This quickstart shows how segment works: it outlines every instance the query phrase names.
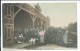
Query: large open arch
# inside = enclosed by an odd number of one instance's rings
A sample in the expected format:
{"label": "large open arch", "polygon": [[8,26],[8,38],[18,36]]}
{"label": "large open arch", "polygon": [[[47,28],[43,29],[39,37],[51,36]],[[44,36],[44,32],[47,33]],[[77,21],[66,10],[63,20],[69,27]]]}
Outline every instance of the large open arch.
{"label": "large open arch", "polygon": [[21,10],[14,18],[14,29],[18,29],[18,28],[22,29],[27,28],[32,28],[32,25],[33,23],[29,13],[23,10]]}
{"label": "large open arch", "polygon": [[[15,34],[14,32],[14,37],[17,37],[18,38],[20,34],[23,34],[24,38],[27,38],[26,37],[26,33],[24,32],[28,29],[33,28],[33,23],[30,13],[27,12],[23,10],[20,10],[19,13],[18,12],[14,18],[14,30]],[[25,40],[25,39],[24,39],[24,40]]]}

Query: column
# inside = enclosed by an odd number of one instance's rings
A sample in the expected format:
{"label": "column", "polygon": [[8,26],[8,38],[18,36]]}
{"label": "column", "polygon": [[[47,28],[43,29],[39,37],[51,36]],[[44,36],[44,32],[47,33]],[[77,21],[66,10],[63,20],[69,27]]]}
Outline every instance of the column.
{"label": "column", "polygon": [[32,22],[33,25],[32,26],[34,29],[34,22],[36,18],[36,16],[35,16],[31,14],[30,13],[33,24]]}
{"label": "column", "polygon": [[[14,23],[13,19],[12,15],[13,17],[12,12],[12,4],[8,4],[8,3],[2,6],[8,5],[7,6],[6,11],[7,11],[5,15],[4,16],[4,21],[5,19],[4,23],[4,27],[5,31],[4,29],[5,33],[4,31],[6,37],[5,40],[5,44],[8,45],[12,45],[13,41],[13,21]],[[3,13],[5,13],[4,11]]]}

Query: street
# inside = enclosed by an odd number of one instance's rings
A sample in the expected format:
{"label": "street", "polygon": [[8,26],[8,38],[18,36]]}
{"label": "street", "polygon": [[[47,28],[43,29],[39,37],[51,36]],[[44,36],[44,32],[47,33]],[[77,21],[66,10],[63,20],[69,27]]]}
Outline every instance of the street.
{"label": "street", "polygon": [[77,48],[73,47],[64,47],[53,44],[48,44],[46,45],[36,46],[32,46],[20,48],[3,48],[3,51],[20,51],[33,50],[77,50]]}

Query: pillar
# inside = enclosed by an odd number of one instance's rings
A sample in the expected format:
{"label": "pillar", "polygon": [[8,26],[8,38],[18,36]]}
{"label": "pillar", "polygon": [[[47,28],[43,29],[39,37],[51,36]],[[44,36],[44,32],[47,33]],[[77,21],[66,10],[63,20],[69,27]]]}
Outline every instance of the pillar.
{"label": "pillar", "polygon": [[34,22],[36,18],[37,17],[32,14],[30,14],[33,24],[32,22],[33,25],[32,26],[34,29]]}
{"label": "pillar", "polygon": [[[6,13],[6,14],[4,14],[5,12],[3,12],[4,19],[4,23],[3,21],[4,25],[3,29],[4,28],[3,32],[4,30],[3,34],[4,33],[3,39],[4,38],[5,39],[4,43],[6,44],[4,45],[12,45],[14,37],[13,39],[13,35],[14,33],[13,30],[13,24],[14,20],[13,22],[12,10],[12,6],[13,8],[12,4],[4,4],[2,5],[7,7],[5,9]],[[3,7],[3,9],[4,9],[4,8]]]}

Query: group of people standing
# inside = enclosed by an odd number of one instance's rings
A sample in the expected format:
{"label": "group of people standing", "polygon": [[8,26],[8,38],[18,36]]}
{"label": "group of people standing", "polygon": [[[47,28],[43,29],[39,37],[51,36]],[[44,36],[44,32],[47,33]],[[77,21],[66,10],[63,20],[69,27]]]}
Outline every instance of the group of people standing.
{"label": "group of people standing", "polygon": [[24,29],[20,30],[22,29],[16,29],[15,32],[15,39],[18,44],[18,40],[20,43],[20,41],[26,43],[24,42],[33,44],[38,43],[44,43],[44,38],[45,30],[44,30],[40,28],[33,28],[27,29],[28,28]]}

